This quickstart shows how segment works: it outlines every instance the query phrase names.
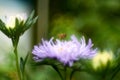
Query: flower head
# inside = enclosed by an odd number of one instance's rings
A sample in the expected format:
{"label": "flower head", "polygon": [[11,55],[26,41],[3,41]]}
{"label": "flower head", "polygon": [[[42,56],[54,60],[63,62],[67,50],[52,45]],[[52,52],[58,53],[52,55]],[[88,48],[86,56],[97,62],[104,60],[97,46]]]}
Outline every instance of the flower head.
{"label": "flower head", "polygon": [[10,17],[6,16],[1,18],[3,19],[0,19],[0,30],[6,35],[10,38],[14,39],[19,37],[28,29],[35,23],[38,17],[35,17],[34,19],[34,10],[27,19],[27,17],[26,14],[18,14],[14,16],[8,16]]}
{"label": "flower head", "polygon": [[93,51],[92,46],[93,46],[91,40],[89,39],[87,46],[84,38],[83,36],[80,41],[73,35],[72,37],[71,35],[71,40],[68,40],[70,41],[56,39],[54,43],[53,39],[52,37],[49,41],[43,40],[42,39],[42,44],[37,45],[39,46],[34,46],[34,48],[32,52],[32,53],[34,56],[34,60],[37,61],[41,61],[45,59],[43,58],[54,58],[56,59],[65,65],[67,65],[72,66],[74,61],[76,61],[82,58],[91,58],[95,55],[96,51],[96,49],[94,50]]}
{"label": "flower head", "polygon": [[[98,54],[95,56],[92,61],[93,63],[92,64],[93,64],[93,67],[95,70],[99,68],[105,68],[108,65],[108,63],[111,63],[113,61],[113,53],[111,51],[103,51],[103,52],[100,52],[99,50]],[[111,65],[111,64],[110,65]]]}
{"label": "flower head", "polygon": [[27,14],[23,13],[21,14],[17,14],[13,16],[6,16],[2,18],[2,19],[5,24],[7,28],[14,28],[15,26],[15,22],[16,18],[20,21],[24,21],[25,22],[27,18]]}

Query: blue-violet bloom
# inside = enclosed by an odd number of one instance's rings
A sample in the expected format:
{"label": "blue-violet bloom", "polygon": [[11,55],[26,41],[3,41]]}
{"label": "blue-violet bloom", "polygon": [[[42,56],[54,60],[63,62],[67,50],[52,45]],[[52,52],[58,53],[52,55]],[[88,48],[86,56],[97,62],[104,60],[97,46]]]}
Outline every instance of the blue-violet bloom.
{"label": "blue-violet bloom", "polygon": [[80,40],[80,42],[73,34],[71,37],[71,40],[67,41],[68,40],[62,40],[56,39],[54,42],[52,37],[49,41],[47,41],[42,39],[42,44],[40,44],[36,46],[34,46],[34,48],[32,52],[32,53],[34,57],[33,57],[35,61],[41,61],[45,59],[45,58],[49,58],[56,59],[65,65],[67,65],[72,66],[74,62],[79,60],[82,59],[89,59],[93,57],[96,53],[96,49],[92,49],[93,44],[92,43],[91,39],[89,39],[88,44],[86,44],[85,39],[83,36]]}

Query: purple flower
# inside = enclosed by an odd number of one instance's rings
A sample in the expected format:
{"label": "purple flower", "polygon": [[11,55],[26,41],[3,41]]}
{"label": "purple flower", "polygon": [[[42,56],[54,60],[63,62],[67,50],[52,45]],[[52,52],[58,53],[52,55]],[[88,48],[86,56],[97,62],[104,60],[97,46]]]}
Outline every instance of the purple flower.
{"label": "purple flower", "polygon": [[71,36],[71,40],[68,40],[70,41],[56,39],[54,42],[52,37],[49,41],[43,40],[42,39],[42,44],[37,45],[39,46],[34,46],[34,48],[32,52],[32,53],[34,56],[34,60],[37,61],[41,61],[45,59],[43,58],[55,58],[59,61],[65,65],[67,65],[72,66],[74,61],[76,61],[80,59],[88,59],[93,57],[96,53],[96,49],[92,49],[93,44],[92,43],[90,38],[87,45],[83,36],[80,41],[73,35]]}

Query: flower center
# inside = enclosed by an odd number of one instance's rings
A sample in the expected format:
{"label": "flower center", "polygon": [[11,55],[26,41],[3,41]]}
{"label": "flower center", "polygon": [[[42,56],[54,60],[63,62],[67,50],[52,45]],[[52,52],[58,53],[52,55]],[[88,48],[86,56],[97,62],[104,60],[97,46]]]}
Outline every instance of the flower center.
{"label": "flower center", "polygon": [[59,52],[62,52],[63,50],[62,46],[61,48],[60,46],[58,49]]}
{"label": "flower center", "polygon": [[9,16],[11,17],[7,18],[6,23],[6,27],[9,28],[9,27],[14,28],[15,26],[15,17],[13,16]]}

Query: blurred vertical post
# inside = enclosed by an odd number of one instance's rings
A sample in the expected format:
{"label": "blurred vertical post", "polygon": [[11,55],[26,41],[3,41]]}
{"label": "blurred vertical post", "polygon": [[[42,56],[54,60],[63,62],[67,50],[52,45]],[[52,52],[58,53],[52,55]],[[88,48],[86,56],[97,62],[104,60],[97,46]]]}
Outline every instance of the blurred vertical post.
{"label": "blurred vertical post", "polygon": [[37,15],[39,15],[39,17],[36,30],[35,29],[36,36],[35,34],[36,38],[36,41],[37,43],[41,41],[41,38],[47,38],[48,24],[48,12],[49,8],[48,5],[49,7],[48,3],[49,5],[49,0],[37,0]]}

